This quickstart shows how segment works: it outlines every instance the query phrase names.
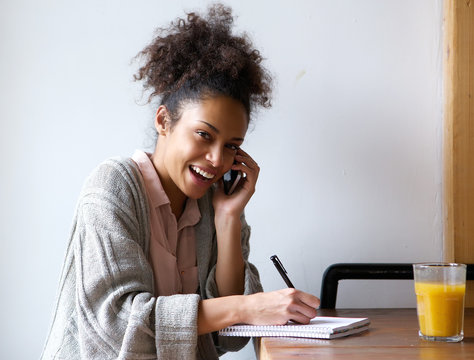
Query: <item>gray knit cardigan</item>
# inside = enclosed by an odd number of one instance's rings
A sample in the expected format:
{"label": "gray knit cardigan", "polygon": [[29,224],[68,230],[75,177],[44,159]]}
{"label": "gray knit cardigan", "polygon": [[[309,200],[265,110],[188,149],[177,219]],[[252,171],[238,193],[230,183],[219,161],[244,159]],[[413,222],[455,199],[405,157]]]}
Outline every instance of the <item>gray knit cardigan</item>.
{"label": "gray knit cardigan", "polygon": [[[52,324],[41,359],[215,359],[226,351],[237,351],[248,342],[248,338],[220,337],[215,333],[198,336],[197,331],[198,304],[200,300],[218,296],[215,275],[217,249],[211,191],[198,201],[202,220],[196,225],[197,257],[200,294],[192,294],[154,297],[153,272],[147,259],[150,237],[147,200],[143,179],[137,165],[130,159],[115,158],[106,161],[97,167],[86,181],[79,198],[61,277]],[[251,294],[262,290],[257,269],[248,262],[250,229],[242,215],[241,241],[245,265],[245,294]]]}

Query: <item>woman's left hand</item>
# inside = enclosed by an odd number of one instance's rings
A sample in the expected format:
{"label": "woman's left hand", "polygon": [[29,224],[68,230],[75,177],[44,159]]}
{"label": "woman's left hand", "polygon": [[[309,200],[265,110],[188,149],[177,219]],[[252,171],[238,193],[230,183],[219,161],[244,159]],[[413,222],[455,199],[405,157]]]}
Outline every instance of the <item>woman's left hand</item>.
{"label": "woman's left hand", "polygon": [[237,186],[234,192],[230,195],[226,195],[224,191],[222,179],[219,180],[213,198],[213,204],[216,215],[221,214],[240,216],[248,202],[254,193],[260,169],[258,165],[249,154],[239,148],[235,157],[236,162],[232,167],[233,170],[240,170],[244,175]]}

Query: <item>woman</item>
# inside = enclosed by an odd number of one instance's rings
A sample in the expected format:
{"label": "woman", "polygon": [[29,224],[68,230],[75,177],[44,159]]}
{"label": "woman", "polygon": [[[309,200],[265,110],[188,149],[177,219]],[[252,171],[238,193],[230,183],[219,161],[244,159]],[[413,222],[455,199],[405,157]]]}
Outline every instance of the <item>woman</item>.
{"label": "woman", "polygon": [[[227,350],[236,351],[245,345],[249,339],[218,337],[217,330],[236,323],[265,324],[281,324],[291,320],[306,323],[315,315],[319,300],[313,296],[290,288],[263,294],[256,268],[248,262],[250,229],[245,220],[244,208],[254,192],[259,170],[257,163],[240,147],[244,140],[253,106],[269,107],[270,78],[260,64],[261,57],[246,38],[231,35],[232,16],[229,9],[216,4],[205,18],[192,13],[160,31],[151,44],[140,53],[146,62],[135,77],[151,90],[150,100],[157,96],[161,101],[156,113],[155,126],[158,136],[155,150],[151,155],[138,150],[131,159],[111,159],[101,164],[89,177],[81,193],[62,274],[54,319],[43,355],[43,359],[107,359],[112,358],[129,359],[214,359]],[[239,170],[245,175],[232,195],[225,195],[220,178],[230,169]]]}

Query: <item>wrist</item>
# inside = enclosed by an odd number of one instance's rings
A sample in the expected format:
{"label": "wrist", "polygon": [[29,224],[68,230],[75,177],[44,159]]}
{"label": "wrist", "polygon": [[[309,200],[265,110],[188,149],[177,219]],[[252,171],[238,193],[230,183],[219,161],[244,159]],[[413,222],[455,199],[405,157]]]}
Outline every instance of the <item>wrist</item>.
{"label": "wrist", "polygon": [[225,326],[233,325],[240,323],[245,323],[245,320],[248,319],[248,310],[246,298],[248,296],[240,295],[233,295],[217,298],[221,300],[226,298],[227,308],[223,317],[227,323]]}
{"label": "wrist", "polygon": [[230,213],[221,213],[217,214],[217,212],[214,217],[214,221],[216,229],[216,231],[228,229],[240,230],[241,228],[241,224],[240,215],[238,215]]}
{"label": "wrist", "polygon": [[237,300],[237,308],[238,310],[236,316],[236,323],[243,323],[247,324],[249,323],[248,318],[249,320],[248,312],[249,314],[249,304],[248,306],[249,300],[249,295],[238,295],[240,296],[236,296]]}
{"label": "wrist", "polygon": [[199,304],[198,323],[198,333],[199,335],[220,330],[228,326],[242,322],[243,317],[241,316],[241,312],[245,310],[242,306],[244,296],[240,295],[235,296],[229,296],[210,299],[201,300]]}

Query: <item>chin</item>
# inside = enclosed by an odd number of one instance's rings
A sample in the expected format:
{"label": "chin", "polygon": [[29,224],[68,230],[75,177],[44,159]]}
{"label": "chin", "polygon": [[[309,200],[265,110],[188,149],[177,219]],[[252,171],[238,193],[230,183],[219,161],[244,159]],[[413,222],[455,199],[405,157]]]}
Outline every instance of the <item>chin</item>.
{"label": "chin", "polygon": [[183,193],[189,198],[194,199],[198,199],[204,196],[209,190],[216,182],[215,178],[211,180],[207,181],[202,181],[204,180],[194,177],[196,176],[191,176],[188,183],[184,183],[183,189]]}
{"label": "chin", "polygon": [[189,198],[197,200],[203,197],[209,190],[212,186],[214,184],[212,184],[205,189],[193,189],[190,191],[185,192],[185,195]]}

